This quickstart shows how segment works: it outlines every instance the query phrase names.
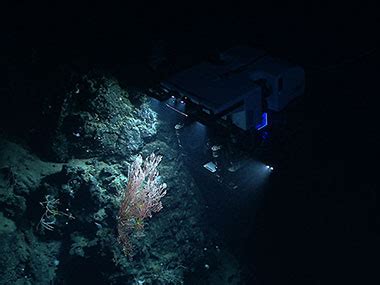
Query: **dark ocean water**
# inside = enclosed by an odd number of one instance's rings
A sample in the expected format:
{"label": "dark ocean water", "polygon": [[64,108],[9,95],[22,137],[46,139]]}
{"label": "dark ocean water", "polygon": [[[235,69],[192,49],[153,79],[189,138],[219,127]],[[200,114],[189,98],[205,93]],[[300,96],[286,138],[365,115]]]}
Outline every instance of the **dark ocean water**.
{"label": "dark ocean water", "polygon": [[[136,6],[125,10],[94,4],[86,15],[87,6],[67,7],[55,7],[51,13],[45,13],[43,7],[20,7],[16,5],[8,10],[18,12],[5,18],[1,60],[6,69],[1,77],[0,117],[3,133],[29,143],[40,153],[44,151],[44,136],[35,137],[30,130],[42,125],[49,134],[54,132],[53,126],[40,115],[43,98],[58,98],[63,86],[58,85],[63,65],[80,73],[95,67],[114,74],[121,83],[130,86],[144,87],[158,80],[149,78],[153,73],[143,66],[147,63],[154,41],[164,39],[167,43],[167,54],[170,65],[184,65],[207,58],[216,51],[241,43],[263,48],[272,54],[300,64],[306,71],[306,94],[285,111],[287,123],[279,127],[272,126],[270,139],[263,156],[250,152],[250,160],[241,171],[221,182],[200,166],[211,156],[204,148],[208,136],[220,139],[217,134],[198,126],[189,124],[182,130],[184,161],[202,195],[207,208],[203,226],[214,233],[227,259],[232,255],[237,264],[229,265],[240,270],[240,278],[247,284],[375,284],[377,246],[379,217],[377,209],[376,167],[371,167],[369,161],[374,161],[377,132],[377,112],[373,100],[378,92],[378,52],[375,48],[375,9],[365,2],[358,6],[310,3],[310,7],[300,2],[290,7],[270,2],[257,4],[254,9],[237,5],[233,8],[222,6],[194,7],[177,5],[180,12],[171,13],[173,7],[155,7],[148,9]],[[98,260],[80,260],[67,268],[79,270],[63,272],[69,285],[79,281],[95,284],[107,282],[100,270],[107,271],[108,256]],[[204,264],[200,262],[195,271],[186,275],[187,284],[204,284],[212,271],[204,270]],[[181,118],[166,111],[159,112],[159,119],[173,127]],[[262,160],[274,163],[274,172],[258,180]],[[230,181],[240,185],[238,189],[230,189]],[[14,93],[6,91],[11,84]],[[91,275],[83,278],[83,271]],[[157,77],[165,77],[164,72]]]}

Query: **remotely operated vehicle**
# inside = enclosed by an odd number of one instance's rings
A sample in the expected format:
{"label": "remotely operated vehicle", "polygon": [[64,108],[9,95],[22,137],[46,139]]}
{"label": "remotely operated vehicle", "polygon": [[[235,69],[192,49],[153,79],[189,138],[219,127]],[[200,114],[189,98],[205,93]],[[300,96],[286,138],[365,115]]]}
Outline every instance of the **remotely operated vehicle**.
{"label": "remotely operated vehicle", "polygon": [[[165,104],[168,109],[188,118],[190,122],[197,121],[209,126],[218,134],[219,140],[213,142],[209,150],[212,156],[202,163],[203,168],[221,179],[221,169],[233,173],[244,167],[245,155],[252,155],[252,149],[257,148],[256,133],[265,138],[266,127],[272,124],[271,120],[279,113],[293,100],[304,93],[305,85],[305,74],[303,68],[283,60],[271,57],[265,51],[239,45],[217,55],[217,60],[205,61],[170,76],[157,87],[150,89],[150,95],[158,99]],[[180,136],[180,129],[176,129],[179,143],[182,147]],[[273,171],[273,167],[269,165],[264,167],[269,171]],[[225,147],[216,149],[219,143]]]}
{"label": "remotely operated vehicle", "polygon": [[152,92],[166,100],[172,98],[167,103],[167,107],[186,116],[190,115],[211,120],[227,121],[244,131],[251,130],[261,130],[269,124],[271,113],[281,111],[295,98],[303,94],[305,86],[305,74],[303,68],[283,60],[271,57],[265,51],[243,46],[232,48],[219,54],[217,61],[209,62],[203,62],[175,74],[162,82],[159,89]]}

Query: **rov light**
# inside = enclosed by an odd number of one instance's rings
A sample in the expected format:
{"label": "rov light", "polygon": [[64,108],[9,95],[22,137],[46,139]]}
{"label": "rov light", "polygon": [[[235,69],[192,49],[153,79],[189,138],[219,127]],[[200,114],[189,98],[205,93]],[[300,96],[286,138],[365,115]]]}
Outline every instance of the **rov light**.
{"label": "rov light", "polygon": [[182,104],[186,103],[182,100],[179,102]]}
{"label": "rov light", "polygon": [[262,112],[262,122],[260,124],[256,125],[256,130],[258,131],[266,127],[267,125],[268,127],[268,115],[265,111],[263,114]]}
{"label": "rov light", "polygon": [[272,171],[275,169],[272,167],[268,168]]}

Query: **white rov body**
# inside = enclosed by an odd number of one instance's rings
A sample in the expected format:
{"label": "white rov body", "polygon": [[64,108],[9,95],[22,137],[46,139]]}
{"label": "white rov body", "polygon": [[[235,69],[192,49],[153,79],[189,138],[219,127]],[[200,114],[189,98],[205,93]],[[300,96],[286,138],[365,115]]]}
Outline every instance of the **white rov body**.
{"label": "white rov body", "polygon": [[193,102],[200,105],[206,113],[213,114],[225,118],[229,117],[235,125],[244,130],[260,129],[266,126],[268,118],[263,106],[266,105],[269,110],[281,112],[291,100],[304,93],[305,79],[304,70],[300,67],[269,56],[263,51],[247,47],[235,47],[220,54],[221,61],[217,63],[203,62],[179,73],[162,82],[162,86],[172,91],[176,91],[182,96],[186,96]]}

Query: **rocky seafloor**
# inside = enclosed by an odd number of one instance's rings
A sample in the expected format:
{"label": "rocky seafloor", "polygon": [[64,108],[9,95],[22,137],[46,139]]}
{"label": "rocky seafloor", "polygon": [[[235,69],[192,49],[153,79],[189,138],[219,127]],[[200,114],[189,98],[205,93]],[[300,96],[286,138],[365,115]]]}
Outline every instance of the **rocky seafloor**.
{"label": "rocky seafloor", "polygon": [[[59,99],[45,104],[44,114],[54,127],[49,131],[37,130],[41,136],[45,135],[45,146],[37,151],[24,140],[18,140],[3,134],[0,143],[0,284],[238,284],[238,266],[228,253],[222,254],[223,248],[217,236],[209,226],[205,216],[206,206],[199,191],[181,158],[173,129],[166,125],[149,106],[149,100],[142,94],[132,97],[126,89],[121,87],[114,77],[98,73],[91,73],[80,76],[63,91]],[[168,185],[167,194],[162,200],[163,209],[145,222],[143,233],[133,237],[134,251],[132,256],[125,256],[119,243],[116,225],[121,193],[126,190],[128,169],[137,154],[147,156],[153,152],[163,155],[163,159],[158,169],[163,180]],[[45,214],[53,203],[55,212],[54,219]]]}

